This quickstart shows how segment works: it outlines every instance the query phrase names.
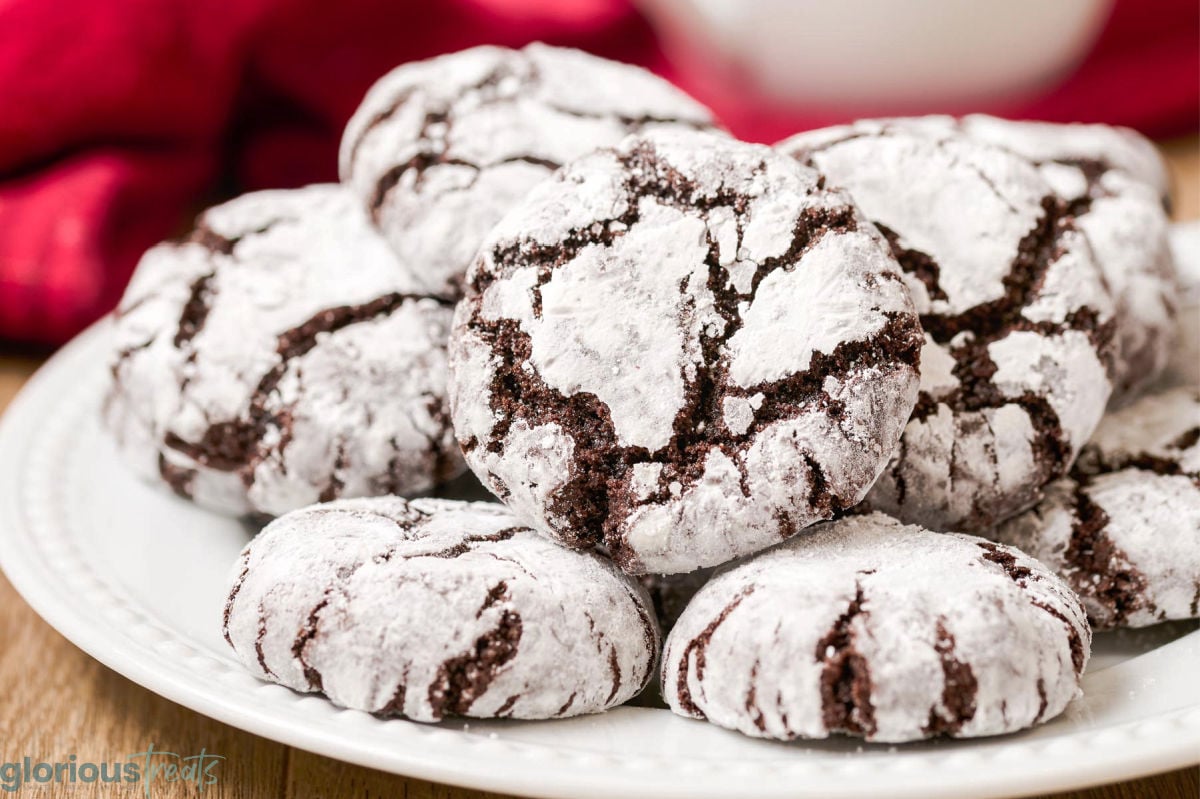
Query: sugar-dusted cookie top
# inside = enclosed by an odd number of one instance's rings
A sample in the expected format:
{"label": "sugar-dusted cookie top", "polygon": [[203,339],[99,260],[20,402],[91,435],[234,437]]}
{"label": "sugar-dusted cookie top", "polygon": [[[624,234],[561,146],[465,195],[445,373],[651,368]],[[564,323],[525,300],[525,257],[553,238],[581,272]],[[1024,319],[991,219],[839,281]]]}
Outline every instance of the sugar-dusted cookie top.
{"label": "sugar-dusted cookie top", "polygon": [[824,173],[831,185],[844,187],[888,239],[912,291],[925,333],[920,397],[896,454],[867,499],[872,507],[937,530],[981,530],[1034,504],[1046,483],[1064,474],[1099,421],[1111,392],[1113,305],[1071,205],[1058,196],[1029,160],[951,129],[912,130],[908,123],[869,122],[799,134],[778,147]]}
{"label": "sugar-dusted cookie top", "polygon": [[1200,617],[1200,388],[1191,385],[1151,394],[1105,417],[1070,476],[1052,485],[1039,505],[1000,526],[992,537],[1022,548],[1058,572],[1081,598],[1094,625],[1099,628],[1144,626],[1167,620]]}
{"label": "sugar-dusted cookie top", "polygon": [[447,716],[555,718],[598,712],[629,700],[645,686],[658,655],[659,635],[645,591],[604,558],[563,548],[527,529],[501,504],[381,497],[338,501],[303,509],[277,519],[246,547],[232,572],[223,625],[225,636],[242,663],[257,675],[299,691],[320,691],[338,705],[387,716],[400,715],[419,721],[437,721]]}
{"label": "sugar-dusted cookie top", "polygon": [[762,549],[859,501],[891,453],[915,397],[921,330],[884,239],[841,191],[829,190],[821,176],[772,150],[708,133],[664,131],[632,138],[572,163],[539,187],[490,233],[470,274],[452,338],[452,414],[465,457],[478,476],[532,526],[574,546],[605,545],[622,567],[631,572],[685,572]]}
{"label": "sugar-dusted cookie top", "polygon": [[526,193],[561,165],[598,147],[614,145],[629,133],[661,127],[706,128],[713,124],[709,111],[672,86],[643,69],[592,56],[577,50],[532,44],[518,51],[488,45],[401,66],[381,78],[370,90],[345,131],[340,154],[340,176],[361,201],[377,226],[403,259],[420,267],[420,277],[432,291],[457,293],[467,267],[486,232]]}
{"label": "sugar-dusted cookie top", "polygon": [[143,258],[115,314],[113,380],[104,415],[123,451],[139,472],[204,505],[230,514],[277,514],[321,500],[344,496],[422,492],[463,470],[446,409],[446,341],[452,310],[449,301],[428,295],[370,226],[354,199],[337,185],[318,185],[302,189],[249,194],[204,212],[187,240],[153,247]]}
{"label": "sugar-dusted cookie top", "polygon": [[717,574],[690,602],[666,640],[662,662],[662,693],[673,711],[758,737],[788,740],[842,733],[882,742],[903,742],[938,736],[973,737],[1012,732],[1054,718],[1079,692],[1079,680],[1089,658],[1091,634],[1082,606],[1069,588],[1043,565],[1019,551],[972,536],[931,532],[876,513],[832,521]]}

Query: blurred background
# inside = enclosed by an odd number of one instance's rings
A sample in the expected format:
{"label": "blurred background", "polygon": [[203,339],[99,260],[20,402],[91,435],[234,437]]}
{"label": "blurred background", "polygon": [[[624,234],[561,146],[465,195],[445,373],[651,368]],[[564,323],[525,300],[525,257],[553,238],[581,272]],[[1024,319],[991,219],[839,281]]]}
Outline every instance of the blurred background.
{"label": "blurred background", "polygon": [[1194,151],[1200,111],[1200,3],[1195,0],[753,0],[230,0],[0,0],[0,350],[46,350],[62,343],[115,305],[139,256],[150,244],[183,231],[199,208],[245,190],[333,180],[339,132],[371,82],[396,64],[484,43],[518,46],[537,39],[647,66],[709,104],[732,132],[745,140],[772,142],[796,131],[874,115],[982,111],[1009,117],[1128,125],[1159,141],[1188,137],[1181,146]]}

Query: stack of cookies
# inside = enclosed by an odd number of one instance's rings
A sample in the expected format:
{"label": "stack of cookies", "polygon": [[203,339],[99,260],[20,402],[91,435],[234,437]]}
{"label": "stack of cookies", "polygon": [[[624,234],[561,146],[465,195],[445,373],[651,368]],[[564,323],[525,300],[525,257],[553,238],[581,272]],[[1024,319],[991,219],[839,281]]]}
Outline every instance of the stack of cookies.
{"label": "stack of cookies", "polygon": [[[735,141],[703,107],[647,72],[569,50],[533,45],[519,51],[484,47],[400,67],[376,83],[347,127],[340,155],[341,184],[250,194],[204,212],[189,237],[148,251],[115,315],[113,383],[103,414],[127,458],[143,476],[217,512],[270,521],[234,564],[222,628],[237,657],[259,677],[382,716],[550,719],[604,711],[638,696],[655,679],[672,711],[756,736],[788,740],[842,733],[885,742],[1012,732],[1055,717],[1076,696],[1097,630],[1198,617],[1200,586],[1200,402],[1193,337],[1200,308],[1179,285],[1168,235],[1165,173],[1153,146],[1129,130],[942,117],[869,121],[801,134],[771,147]],[[460,501],[467,468],[498,502]]]}

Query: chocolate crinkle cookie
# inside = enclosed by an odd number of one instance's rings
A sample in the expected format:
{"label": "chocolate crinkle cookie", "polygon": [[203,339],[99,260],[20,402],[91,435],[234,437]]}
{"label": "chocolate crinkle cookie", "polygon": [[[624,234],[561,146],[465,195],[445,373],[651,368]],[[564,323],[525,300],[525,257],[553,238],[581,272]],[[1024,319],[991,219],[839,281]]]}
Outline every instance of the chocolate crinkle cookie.
{"label": "chocolate crinkle cookie", "polygon": [[1154,145],[1135,131],[1112,126],[1011,121],[983,115],[970,115],[957,120],[948,116],[889,120],[893,124],[938,128],[955,128],[971,138],[1001,146],[1032,161],[1045,180],[1068,205],[1075,224],[1089,242],[1114,303],[1115,338],[1114,389],[1111,405],[1125,404],[1154,381],[1167,362],[1175,334],[1176,303],[1179,290],[1168,237],[1169,221],[1165,208],[1168,185],[1164,162]]}
{"label": "chocolate crinkle cookie", "polygon": [[321,692],[339,706],[431,723],[450,715],[480,718],[559,718],[598,712],[628,701],[646,685],[658,654],[659,634],[643,590],[597,554],[569,551],[530,531],[499,504],[379,497],[332,502],[296,511],[274,521],[243,552],[233,571],[224,617],[224,635],[243,664],[257,676],[303,692]]}
{"label": "chocolate crinkle cookie", "polygon": [[1090,654],[1091,632],[1079,601],[1059,578],[1020,551],[967,535],[934,533],[876,513],[833,521],[719,574],[696,595],[666,640],[661,675],[664,696],[672,711],[758,737],[788,740],[843,733],[881,742],[904,742],[937,736],[972,737],[1012,732],[1054,718],[1079,692],[1079,681]]}
{"label": "chocolate crinkle cookie", "polygon": [[983,530],[1037,502],[1045,485],[1065,473],[1102,416],[1112,388],[1112,304],[1089,245],[1077,222],[1078,210],[1057,194],[1028,159],[952,130],[873,121],[797,135],[778,146],[826,175],[831,185],[845,187],[888,240],[912,292],[925,333],[919,400],[892,460],[867,498],[870,507],[936,530]]}
{"label": "chocolate crinkle cookie", "polygon": [[820,175],[769,149],[713,134],[675,131],[638,136],[575,161],[539,187],[490,234],[468,277],[467,298],[459,305],[451,341],[451,413],[469,465],[495,493],[532,526],[571,546],[605,545],[620,566],[632,574],[689,572],[765,548],[859,501],[890,456],[916,395],[921,329],[886,242],[843,193],[828,189]]}
{"label": "chocolate crinkle cookie", "polygon": [[489,229],[530,189],[564,163],[598,147],[614,145],[629,133],[660,127],[706,128],[713,124],[709,111],[663,80],[642,69],[591,56],[580,51],[533,44],[521,50],[479,47],[397,68],[375,84],[346,128],[340,152],[340,175],[405,262],[421,265],[421,277],[431,290],[457,292],[472,257]]}
{"label": "chocolate crinkle cookie", "polygon": [[103,413],[123,452],[145,478],[165,482],[179,494],[225,513],[274,515],[321,500],[349,496],[423,492],[465,469],[451,431],[446,404],[446,341],[453,309],[447,300],[427,295],[368,224],[356,201],[336,185],[320,185],[297,190],[252,193],[204,212],[186,240],[159,245],[145,254],[115,314],[113,380]]}
{"label": "chocolate crinkle cookie", "polygon": [[1071,475],[1050,487],[1045,500],[1034,509],[1003,524],[992,537],[1020,547],[1059,573],[1081,598],[1096,628],[1140,627],[1166,620],[1196,618],[1200,609],[1200,388],[1192,385],[1149,395],[1106,417],[1081,455]]}

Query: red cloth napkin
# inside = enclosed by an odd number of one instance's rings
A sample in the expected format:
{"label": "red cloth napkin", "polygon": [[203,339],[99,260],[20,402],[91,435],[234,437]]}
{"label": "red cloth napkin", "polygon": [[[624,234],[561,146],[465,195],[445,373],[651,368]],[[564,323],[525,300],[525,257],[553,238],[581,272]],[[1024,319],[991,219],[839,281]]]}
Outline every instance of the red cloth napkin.
{"label": "red cloth napkin", "polygon": [[[434,3],[405,0],[246,0],[221,4],[195,0],[4,0],[0,5],[0,339],[59,344],[115,305],[142,250],[178,231],[201,205],[233,191],[334,179],[336,146],[342,126],[373,79],[398,63],[487,42],[515,46],[538,39],[644,65],[675,79],[651,30],[629,0],[444,0]],[[1196,130],[1199,14],[1194,0],[1120,0],[1095,49],[1072,77],[1031,104],[991,110],[1024,117],[1105,121],[1133,125],[1154,136]],[[742,94],[681,82],[715,109],[734,134],[768,142],[799,129],[842,120],[768,107]]]}

